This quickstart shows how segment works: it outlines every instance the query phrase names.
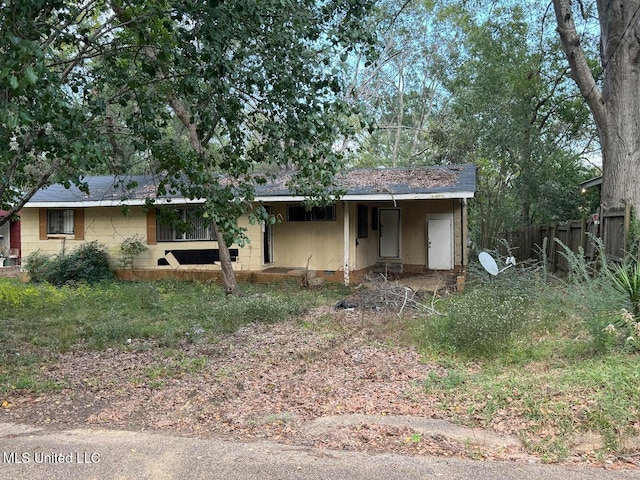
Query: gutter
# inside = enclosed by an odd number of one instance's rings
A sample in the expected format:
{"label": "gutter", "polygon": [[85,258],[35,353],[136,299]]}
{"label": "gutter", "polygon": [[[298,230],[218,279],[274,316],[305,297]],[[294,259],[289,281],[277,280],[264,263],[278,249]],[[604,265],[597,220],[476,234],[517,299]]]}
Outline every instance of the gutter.
{"label": "gutter", "polygon": [[[385,201],[418,200],[463,199],[474,197],[474,191],[465,191],[463,192],[427,193],[419,194],[366,194],[360,195],[352,194],[344,195],[335,201]],[[24,207],[31,208],[80,208],[101,207],[142,206],[146,205],[145,199],[125,199],[121,200],[91,200],[69,201],[49,201],[27,202]],[[269,196],[261,195],[254,198],[254,202],[303,202],[307,197],[294,195],[278,196]],[[200,204],[204,203],[205,199],[187,199],[178,197],[169,199],[155,199],[154,205],[169,205]]]}

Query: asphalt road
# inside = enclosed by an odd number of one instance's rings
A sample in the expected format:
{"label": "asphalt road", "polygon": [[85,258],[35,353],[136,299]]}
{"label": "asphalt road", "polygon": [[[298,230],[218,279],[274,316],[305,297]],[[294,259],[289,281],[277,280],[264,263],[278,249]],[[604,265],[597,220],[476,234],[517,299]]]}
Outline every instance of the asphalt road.
{"label": "asphalt road", "polygon": [[371,454],[286,446],[270,442],[238,443],[230,441],[188,438],[155,433],[85,429],[58,431],[20,425],[0,423],[0,479],[66,479],[70,480],[83,479],[221,479],[228,480],[301,479],[310,480],[359,479],[376,480],[403,479],[554,480],[581,480],[585,479],[612,480],[640,479],[640,470],[609,471],[605,469],[582,466],[547,465],[536,463],[478,461],[431,457],[407,457],[389,454]]}

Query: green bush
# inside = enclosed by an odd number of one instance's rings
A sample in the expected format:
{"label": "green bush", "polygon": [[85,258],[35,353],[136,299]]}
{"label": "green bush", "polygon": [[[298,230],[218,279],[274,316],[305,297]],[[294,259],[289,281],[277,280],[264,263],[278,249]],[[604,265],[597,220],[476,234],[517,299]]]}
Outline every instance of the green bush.
{"label": "green bush", "polygon": [[47,282],[56,286],[78,283],[87,283],[92,284],[107,280],[112,280],[114,277],[108,255],[102,246],[96,241],[83,243],[68,255],[59,255],[52,257],[48,257],[39,251],[35,252],[27,257],[25,268],[29,274],[32,282]]}
{"label": "green bush", "polygon": [[[580,324],[590,336],[594,353],[609,353],[616,342],[607,326],[616,322],[619,315],[619,306],[624,298],[611,285],[602,279],[595,278],[581,285],[571,285],[565,288],[566,292],[566,302],[573,307],[573,313],[581,320]],[[579,335],[579,331],[575,333]]]}
{"label": "green bush", "polygon": [[[45,304],[50,301],[55,302],[55,296],[45,288],[33,285],[25,285],[21,282],[10,279],[4,279],[0,278],[0,311],[7,313],[22,308],[36,308],[41,305]],[[42,298],[47,298],[43,302]]]}
{"label": "green bush", "polygon": [[640,262],[634,257],[629,256],[623,264],[613,264],[608,268],[610,281],[613,289],[620,294],[621,298],[618,302],[626,304],[624,308],[611,313],[611,321],[605,325],[600,325],[600,331],[595,334],[597,344],[607,352],[616,346],[629,351],[640,351]]}
{"label": "green bush", "polygon": [[120,245],[119,248],[122,257],[121,260],[123,267],[128,268],[133,268],[133,262],[136,257],[148,249],[144,242],[144,238],[136,234],[135,235],[125,238]]}
{"label": "green bush", "polygon": [[49,268],[51,258],[43,253],[41,250],[37,250],[26,257],[24,261],[24,268],[29,274],[31,281],[35,283],[41,283],[46,281],[46,274]]}
{"label": "green bush", "polygon": [[634,259],[622,265],[614,264],[611,268],[611,276],[614,288],[626,296],[633,316],[637,318],[640,314],[640,263]]}
{"label": "green bush", "polygon": [[593,347],[596,353],[610,353],[614,348],[633,351],[640,347],[640,326],[637,321],[640,310],[640,266],[633,257],[629,256],[621,266],[608,260],[601,240],[593,238],[598,252],[598,261],[590,265],[585,261],[582,249],[576,256],[563,242],[557,241],[563,250],[561,254],[568,260],[569,272],[567,277],[566,298],[580,317],[586,330],[590,333]]}

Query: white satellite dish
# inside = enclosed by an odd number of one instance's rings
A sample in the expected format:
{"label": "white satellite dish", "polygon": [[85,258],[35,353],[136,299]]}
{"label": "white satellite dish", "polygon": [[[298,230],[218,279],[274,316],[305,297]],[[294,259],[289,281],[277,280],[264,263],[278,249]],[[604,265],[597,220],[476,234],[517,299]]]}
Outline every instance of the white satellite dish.
{"label": "white satellite dish", "polygon": [[491,275],[495,276],[509,268],[516,265],[515,257],[511,256],[506,258],[506,262],[507,266],[500,270],[495,260],[489,253],[485,252],[481,252],[479,255],[479,260],[484,269]]}
{"label": "white satellite dish", "polygon": [[499,270],[497,264],[491,255],[486,252],[481,252],[479,255],[479,260],[484,269],[490,274],[494,276],[498,274]]}

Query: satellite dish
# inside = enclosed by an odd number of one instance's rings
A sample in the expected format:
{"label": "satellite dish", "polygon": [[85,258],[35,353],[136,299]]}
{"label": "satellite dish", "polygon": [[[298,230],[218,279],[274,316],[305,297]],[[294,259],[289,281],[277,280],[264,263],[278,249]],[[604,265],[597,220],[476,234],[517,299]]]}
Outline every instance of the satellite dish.
{"label": "satellite dish", "polygon": [[486,252],[481,252],[479,255],[479,260],[484,269],[491,275],[496,276],[499,272],[498,266],[492,256]]}
{"label": "satellite dish", "polygon": [[484,269],[491,275],[495,276],[509,268],[516,265],[515,257],[511,256],[506,258],[506,262],[507,266],[500,270],[497,265],[496,261],[494,259],[489,253],[485,252],[481,252],[479,255],[479,260]]}

